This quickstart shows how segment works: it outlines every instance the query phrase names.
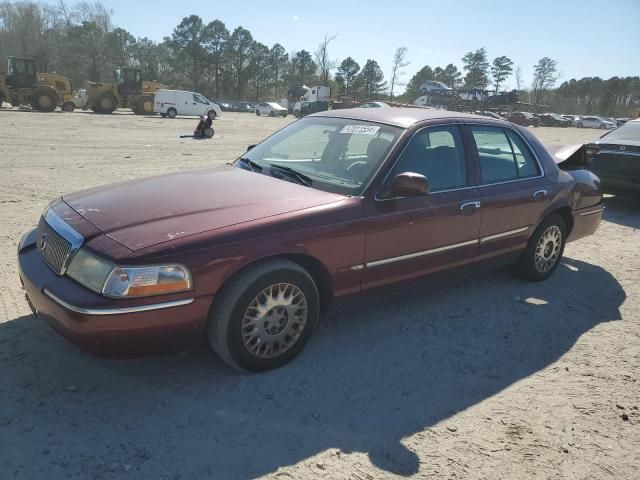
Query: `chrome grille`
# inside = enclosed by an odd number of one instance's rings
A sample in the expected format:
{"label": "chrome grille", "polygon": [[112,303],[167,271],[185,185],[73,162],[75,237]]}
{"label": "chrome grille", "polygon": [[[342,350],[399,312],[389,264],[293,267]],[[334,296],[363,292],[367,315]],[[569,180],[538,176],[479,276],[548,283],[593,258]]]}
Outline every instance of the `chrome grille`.
{"label": "chrome grille", "polygon": [[37,247],[46,263],[59,275],[64,274],[72,257],[83,242],[83,237],[73,229],[53,211],[49,209],[41,218],[37,230]]}
{"label": "chrome grille", "polygon": [[71,243],[56,232],[41,217],[37,230],[37,246],[40,251],[43,258],[56,273],[61,274],[66,260],[71,250]]}

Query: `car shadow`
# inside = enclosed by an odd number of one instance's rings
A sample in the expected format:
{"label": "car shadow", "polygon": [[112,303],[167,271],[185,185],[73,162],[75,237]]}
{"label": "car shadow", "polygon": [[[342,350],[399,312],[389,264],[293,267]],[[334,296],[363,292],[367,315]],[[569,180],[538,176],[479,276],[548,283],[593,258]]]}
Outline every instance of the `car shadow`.
{"label": "car shadow", "polygon": [[614,195],[607,195],[605,198],[605,209],[603,219],[612,223],[637,229],[640,228],[640,193],[625,192]]}
{"label": "car shadow", "polygon": [[611,274],[597,266],[567,258],[551,279],[540,284],[517,281],[502,269],[426,288],[422,287],[338,309],[324,318],[304,352],[291,365],[263,374],[243,374],[230,369],[206,349],[180,355],[124,360],[99,359],[77,350],[34,317],[26,316],[0,324],[3,376],[0,392],[0,442],[3,446],[3,471],[20,478],[55,478],[76,475],[86,478],[114,478],[130,469],[136,478],[253,478],[299,462],[330,448],[336,456],[363,451],[379,469],[406,477],[419,472],[421,459],[401,441],[482,401],[555,362],[571,348],[581,335],[603,322],[618,320],[626,292]]}

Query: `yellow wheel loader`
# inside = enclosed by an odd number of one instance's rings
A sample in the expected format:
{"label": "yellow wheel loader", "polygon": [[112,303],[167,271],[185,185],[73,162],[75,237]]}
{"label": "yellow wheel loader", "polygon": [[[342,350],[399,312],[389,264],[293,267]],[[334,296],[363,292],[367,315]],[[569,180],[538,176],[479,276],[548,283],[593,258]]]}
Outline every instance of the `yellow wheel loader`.
{"label": "yellow wheel loader", "polygon": [[139,115],[148,114],[153,114],[155,92],[160,89],[166,89],[168,86],[155,82],[141,80],[141,69],[119,67],[114,72],[114,84],[108,84],[86,81],[85,86],[88,96],[88,100],[84,108],[92,110],[97,113],[109,114],[118,108],[129,108]]}
{"label": "yellow wheel loader", "polygon": [[7,102],[14,106],[29,105],[37,111],[50,112],[60,106],[63,111],[73,111],[75,107],[73,89],[71,79],[59,75],[36,71],[36,63],[34,59],[14,57],[7,57],[7,70],[5,74],[0,73],[0,103]]}

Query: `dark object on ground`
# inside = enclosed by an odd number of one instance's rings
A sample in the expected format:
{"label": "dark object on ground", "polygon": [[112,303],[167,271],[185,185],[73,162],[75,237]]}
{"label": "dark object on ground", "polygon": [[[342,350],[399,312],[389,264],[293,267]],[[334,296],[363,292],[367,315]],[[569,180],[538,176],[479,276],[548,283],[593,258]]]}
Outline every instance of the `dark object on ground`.
{"label": "dark object on ground", "polygon": [[198,138],[202,139],[207,138],[212,138],[214,135],[214,130],[212,126],[213,118],[209,115],[203,115],[199,121],[193,135],[181,135],[180,138]]}

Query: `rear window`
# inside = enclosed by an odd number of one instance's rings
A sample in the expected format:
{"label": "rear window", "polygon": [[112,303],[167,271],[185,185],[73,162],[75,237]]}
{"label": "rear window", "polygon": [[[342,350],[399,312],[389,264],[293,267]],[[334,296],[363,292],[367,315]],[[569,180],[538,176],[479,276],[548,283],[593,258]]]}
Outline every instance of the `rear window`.
{"label": "rear window", "polygon": [[640,121],[629,121],[620,127],[616,129],[611,131],[603,136],[607,141],[612,140],[625,140],[640,141]]}

